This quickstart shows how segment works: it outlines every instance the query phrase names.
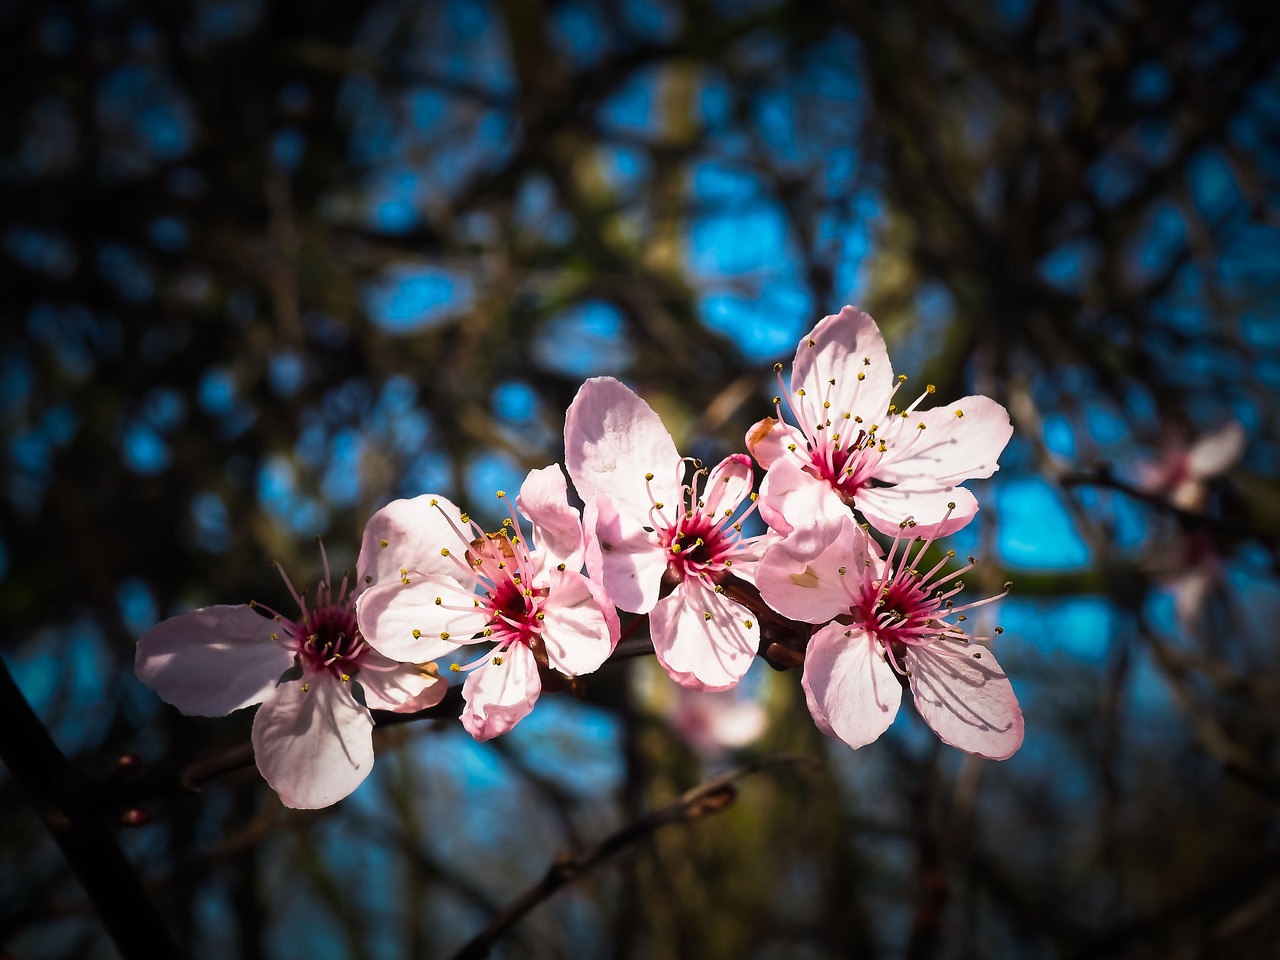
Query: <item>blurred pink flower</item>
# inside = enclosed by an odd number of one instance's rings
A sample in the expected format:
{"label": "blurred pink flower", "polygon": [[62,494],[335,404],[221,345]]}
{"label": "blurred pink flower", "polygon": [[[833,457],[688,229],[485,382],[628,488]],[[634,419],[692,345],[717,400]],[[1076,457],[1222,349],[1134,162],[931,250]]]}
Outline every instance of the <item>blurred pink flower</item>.
{"label": "blurred pink flower", "polygon": [[1225,473],[1241,459],[1246,447],[1246,437],[1243,428],[1238,422],[1230,421],[1218,429],[1202,436],[1188,446],[1179,442],[1167,444],[1161,457],[1156,461],[1140,464],[1137,486],[1145,492],[1162,497],[1178,508],[1189,511],[1201,511],[1205,506],[1208,490],[1208,481]]}
{"label": "blurred pink flower", "polygon": [[567,501],[567,485],[558,466],[529,472],[516,503],[520,511],[532,524],[534,547],[525,539],[514,509],[500,532],[487,533],[446,499],[429,495],[395,503],[370,533],[384,544],[413,543],[415,560],[364,593],[357,609],[361,633],[385,656],[433,660],[476,642],[493,643],[493,647],[472,664],[452,669],[469,673],[463,688],[463,725],[479,741],[507,732],[531,711],[541,692],[540,665],[571,677],[593,672],[607,659],[620,635],[617,616],[602,587],[579,572],[583,563],[584,545],[580,517]]}
{"label": "blurred pink flower", "polygon": [[[393,661],[371,649],[360,634],[352,604],[363,583],[348,597],[346,576],[335,594],[326,557],[324,578],[317,587],[315,604],[311,608],[280,570],[301,614],[293,620],[259,604],[213,606],[167,619],[142,636],[136,645],[135,670],[140,679],[185,714],[217,717],[260,702],[251,735],[257,767],[287,807],[304,808],[326,807],[349,795],[367,776],[373,765],[371,708],[409,713],[436,704],[443,696],[447,685],[421,664]],[[363,550],[358,567],[362,573],[368,565]]]}
{"label": "blurred pink flower", "polygon": [[[916,408],[935,390],[932,385],[902,410],[890,404],[905,377],[895,377],[880,333],[872,317],[848,305],[837,314],[827,316],[798,343],[789,386],[775,399],[776,417],[765,417],[751,428],[746,437],[747,448],[767,472],[760,491],[762,518],[783,535],[838,521],[856,507],[875,529],[891,535],[905,517],[912,515],[923,535],[942,535],[965,526],[978,510],[976,499],[958,483],[968,479],[989,477],[998,469],[997,460],[1013,432],[1005,407],[983,396],[970,396],[947,406],[920,411]],[[796,425],[782,419],[784,398]]]}
{"label": "blurred pink flower", "polygon": [[[565,428],[566,462],[571,479],[593,515],[594,555],[598,560],[605,589],[621,610],[650,614],[649,626],[657,658],[676,682],[695,689],[724,690],[736,685],[750,666],[759,645],[759,629],[748,608],[725,595],[722,583],[732,574],[748,580],[766,541],[743,536],[739,506],[752,495],[753,475],[750,457],[730,455],[709,472],[699,467],[690,485],[683,482],[688,461],[681,457],[657,414],[625,385],[608,377],[585,382],[568,409]],[[662,597],[663,579],[674,588]]]}
{"label": "blurred pink flower", "polygon": [[766,712],[757,701],[737,697],[729,692],[708,692],[677,686],[674,703],[667,716],[670,727],[700,755],[711,758],[718,757],[727,751],[744,747],[758,738],[768,725]]}
{"label": "blurred pink flower", "polygon": [[907,522],[899,530],[885,560],[873,540],[848,518],[842,518],[835,539],[814,556],[785,541],[767,550],[756,575],[762,598],[779,613],[797,621],[826,625],[814,633],[806,651],[802,683],[809,709],[820,729],[856,748],[874,741],[890,726],[900,704],[903,678],[909,683],[918,713],[945,743],[990,759],[1008,759],[1023,742],[1023,717],[1011,684],[985,644],[994,637],[969,637],[963,628],[965,612],[1008,594],[957,606],[952,599],[964,586],[957,580],[973,563],[947,574],[942,572],[951,551],[929,570],[916,569],[932,540],[925,540],[913,557]]}

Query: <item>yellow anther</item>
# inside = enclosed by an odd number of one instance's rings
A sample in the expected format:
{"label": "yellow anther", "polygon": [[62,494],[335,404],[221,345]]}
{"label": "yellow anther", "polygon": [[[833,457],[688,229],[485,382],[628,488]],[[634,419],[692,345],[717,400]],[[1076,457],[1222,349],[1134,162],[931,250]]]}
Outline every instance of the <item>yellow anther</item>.
{"label": "yellow anther", "polygon": [[501,666],[504,662],[502,656],[496,656],[491,659],[494,666]]}
{"label": "yellow anther", "polygon": [[682,548],[681,544],[677,543],[672,543],[671,550],[673,554],[677,554],[681,552]]}
{"label": "yellow anther", "polygon": [[461,666],[455,663],[449,666],[450,671],[456,673],[461,671]]}
{"label": "yellow anther", "polygon": [[781,403],[781,397],[775,395],[773,398],[772,404],[777,405]]}
{"label": "yellow anther", "polygon": [[732,560],[727,558],[724,562],[724,567],[728,567],[732,566]]}
{"label": "yellow anther", "polygon": [[436,506],[438,505],[438,501],[435,497],[430,500],[430,505],[432,506]]}
{"label": "yellow anther", "polygon": [[349,682],[351,679],[350,675],[344,673],[340,675],[340,680],[343,682]]}
{"label": "yellow anther", "polygon": [[899,383],[907,382],[908,376],[904,374],[899,374],[897,378]]}
{"label": "yellow anther", "polygon": [[704,612],[704,621],[711,621],[713,617],[711,612]]}
{"label": "yellow anther", "polygon": [[652,481],[654,478],[654,474],[651,472],[646,472],[645,477],[646,481]]}
{"label": "yellow anther", "polygon": [[744,621],[745,627],[749,629],[753,627],[753,621],[749,619]]}
{"label": "yellow anther", "polygon": [[450,635],[447,631],[442,631],[439,635],[440,639],[445,640],[450,639]]}
{"label": "yellow anther", "polygon": [[926,385],[926,393],[930,394],[934,394],[936,391],[936,386],[931,383]]}
{"label": "yellow anther", "polygon": [[829,378],[828,383],[833,386],[837,383],[835,378]]}
{"label": "yellow anther", "polygon": [[831,405],[829,401],[824,401],[823,405],[824,409],[829,409]]}
{"label": "yellow anther", "polygon": [[808,338],[807,343],[809,347],[813,347],[816,345],[816,341],[812,338]]}
{"label": "yellow anther", "polygon": [[401,577],[402,584],[407,585],[411,584],[411,579],[405,575]]}
{"label": "yellow anther", "polygon": [[435,605],[439,606],[442,605],[442,597],[438,597],[434,600]]}
{"label": "yellow anther", "polygon": [[788,446],[788,450],[792,452],[796,452],[797,448],[795,444],[789,444]]}
{"label": "yellow anther", "polygon": [[655,502],[654,505],[655,508],[660,510],[664,508],[665,504],[662,502]]}
{"label": "yellow anther", "polygon": [[963,418],[964,415],[962,410],[958,409],[954,411],[957,418]]}
{"label": "yellow anther", "polygon": [[774,366],[775,372],[781,372],[783,368],[783,364],[781,362],[777,362]]}
{"label": "yellow anther", "polygon": [[797,395],[801,397],[806,396],[806,391],[802,388],[801,388],[797,390]]}
{"label": "yellow anther", "polygon": [[724,589],[722,585],[716,584],[714,588],[714,592],[720,594],[724,594]]}
{"label": "yellow anther", "polygon": [[380,547],[385,548],[389,546],[388,540],[384,539],[380,539]]}
{"label": "yellow anther", "polygon": [[558,571],[564,572],[567,568],[565,563],[561,563],[556,566]]}
{"label": "yellow anther", "polygon": [[441,549],[441,557],[447,557],[451,554],[447,547]]}
{"label": "yellow anther", "polygon": [[725,508],[724,515],[726,518],[732,516],[733,512],[733,508]]}
{"label": "yellow anther", "polygon": [[540,621],[545,621],[545,613],[540,611],[536,615],[536,619]]}
{"label": "yellow anther", "polygon": [[846,574],[847,567],[841,565],[838,569],[838,574],[842,576]]}
{"label": "yellow anther", "polygon": [[422,635],[420,630],[416,628],[412,630],[412,635],[415,639],[419,639]]}
{"label": "yellow anther", "polygon": [[956,503],[953,501],[947,504],[948,509],[952,510],[956,509]]}
{"label": "yellow anther", "polygon": [[863,361],[864,366],[870,366],[872,361],[868,358],[864,356]]}
{"label": "yellow anther", "polygon": [[278,633],[272,633],[271,636],[272,641],[278,641],[279,637]]}
{"label": "yellow anther", "polygon": [[505,499],[506,495],[505,491],[499,489],[496,493],[496,497],[499,499]]}
{"label": "yellow anther", "polygon": [[310,688],[310,684],[305,682],[301,686],[301,690],[305,693],[309,692]]}
{"label": "yellow anther", "polygon": [[918,431],[919,430],[925,430],[927,425],[923,422],[919,422],[917,426]]}
{"label": "yellow anther", "polygon": [[750,501],[755,502],[758,498],[758,493],[752,492],[750,495]]}
{"label": "yellow anther", "polygon": [[469,523],[470,519],[469,515],[466,513],[461,513],[459,518],[462,523]]}

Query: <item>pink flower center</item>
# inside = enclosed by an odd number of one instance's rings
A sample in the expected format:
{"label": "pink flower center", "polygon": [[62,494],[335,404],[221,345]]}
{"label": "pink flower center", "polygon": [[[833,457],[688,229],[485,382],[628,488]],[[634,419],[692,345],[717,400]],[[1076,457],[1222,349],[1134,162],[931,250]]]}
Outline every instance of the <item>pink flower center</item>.
{"label": "pink flower center", "polygon": [[962,625],[966,620],[966,612],[1007,596],[1011,583],[999,594],[958,606],[953,598],[965,588],[958,578],[977,565],[972,556],[965,565],[949,573],[942,572],[955,553],[949,550],[931,569],[922,571],[918,566],[934,538],[923,541],[913,558],[910,543],[903,545],[903,532],[914,526],[913,521],[904,521],[878,574],[871,567],[845,584],[851,602],[850,613],[872,638],[880,643],[894,668],[905,674],[899,660],[907,647],[928,645],[943,639],[964,643],[989,641],[1004,630],[997,626],[993,635],[970,637]]}
{"label": "pink flower center", "polygon": [[280,564],[276,567],[300,610],[300,619],[292,620],[261,604],[254,604],[269,612],[282,624],[284,637],[275,634],[275,639],[297,655],[299,664],[307,674],[326,670],[339,680],[348,680],[358,672],[358,662],[368,647],[359,632],[355,613],[348,595],[348,579],[345,575],[335,597],[331,584],[331,574],[323,544],[320,545],[325,577],[316,588],[317,605],[308,610],[305,594],[296,591]]}
{"label": "pink flower center", "polygon": [[750,508],[735,519],[737,502],[718,515],[699,497],[698,487],[699,479],[706,476],[707,471],[700,467],[694,473],[693,482],[682,488],[680,511],[673,522],[666,511],[666,504],[655,501],[650,490],[652,505],[649,515],[660,546],[666,551],[668,576],[677,582],[690,578],[697,578],[712,582],[723,580],[731,570],[734,554],[744,546],[742,522],[755,508],[755,494]]}

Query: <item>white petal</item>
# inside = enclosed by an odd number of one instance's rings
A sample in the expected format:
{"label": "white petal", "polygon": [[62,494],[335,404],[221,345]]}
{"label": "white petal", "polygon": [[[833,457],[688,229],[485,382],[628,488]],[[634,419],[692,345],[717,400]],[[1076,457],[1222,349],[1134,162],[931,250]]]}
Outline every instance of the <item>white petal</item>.
{"label": "white petal", "polygon": [[540,608],[544,616],[541,633],[550,666],[569,677],[595,672],[608,657],[617,641],[618,633],[616,616],[611,621],[605,609],[611,605],[601,588],[580,574],[570,571],[553,571],[548,596]]}
{"label": "white petal", "polygon": [[433,664],[396,662],[385,657],[370,648],[364,652],[358,663],[358,672],[355,679],[360,683],[365,693],[366,703],[369,708],[409,713],[428,708],[440,702],[447,690],[448,684],[436,674]]}
{"label": "white petal", "polygon": [[550,567],[563,562],[569,570],[580,570],[583,560],[583,531],[579,514],[568,504],[567,485],[559,466],[553,465],[528,473],[516,502],[518,509],[533,525],[533,541],[539,553],[546,554]]}
{"label": "white petal", "polygon": [[880,647],[861,629],[834,623],[814,634],[806,654],[802,683],[810,710],[819,726],[855,749],[875,741],[891,724],[900,705],[902,690],[894,670],[885,660]]}
{"label": "white petal", "polygon": [[[329,806],[353,792],[371,771],[374,757],[372,743],[373,720],[368,710],[356,704],[348,687],[326,672],[307,674],[304,680],[282,684],[260,709],[255,717],[251,737],[258,769],[286,806],[305,810]],[[304,681],[310,689],[303,691]]]}
{"label": "white petal", "polygon": [[463,696],[466,703],[461,719],[466,730],[477,740],[484,741],[505,733],[529,713],[540,695],[541,685],[536,662],[531,651],[522,643],[514,643],[503,653],[494,656],[502,662],[490,662],[472,671],[463,687]]}
{"label": "white petal", "polygon": [[188,715],[219,716],[262,701],[274,688],[280,676],[293,663],[293,654],[271,638],[281,630],[281,624],[256,613],[246,605],[217,605],[162,621],[139,639],[135,653],[135,670],[140,680],[155,690],[161,698]]}
{"label": "white petal", "polygon": [[416,580],[408,585],[396,583],[371,588],[360,595],[356,607],[358,625],[362,636],[373,648],[390,659],[405,662],[419,662],[436,659],[455,650],[457,645],[471,642],[474,635],[483,630],[488,621],[486,609],[476,606],[477,595],[451,579]]}
{"label": "white petal", "polygon": [[933,644],[909,647],[905,658],[916,709],[938,736],[947,744],[990,759],[1007,759],[1022,745],[1024,728],[1023,717],[1011,684],[989,649],[975,644],[969,645],[952,641],[940,641]]}
{"label": "white petal", "polygon": [[370,585],[398,582],[404,569],[420,577],[455,577],[458,570],[453,560],[441,552],[446,549],[461,558],[474,534],[460,519],[461,511],[447,499],[430,494],[414,498],[396,500],[377,511],[365,527],[357,566],[358,590]]}
{"label": "white petal", "polygon": [[724,690],[735,686],[747,672],[757,652],[760,640],[759,627],[749,609],[716,592],[696,579],[688,579],[679,584],[672,593],[658,601],[650,616],[650,629],[657,658],[676,682],[693,689]]}
{"label": "white petal", "polygon": [[[583,384],[566,413],[565,435],[566,467],[583,502],[602,496],[613,502],[617,511],[645,522],[653,497],[674,511],[679,509],[684,468],[672,438],[655,412],[625,385],[611,378],[593,378]],[[646,482],[646,474],[653,474],[653,480]]]}
{"label": "white petal", "polygon": [[878,558],[878,549],[868,535],[846,517],[841,519],[836,538],[815,557],[785,540],[770,548],[756,570],[756,584],[764,601],[779,614],[790,619],[813,624],[825,623],[850,611],[855,597],[862,595],[854,587],[866,574],[866,561]]}

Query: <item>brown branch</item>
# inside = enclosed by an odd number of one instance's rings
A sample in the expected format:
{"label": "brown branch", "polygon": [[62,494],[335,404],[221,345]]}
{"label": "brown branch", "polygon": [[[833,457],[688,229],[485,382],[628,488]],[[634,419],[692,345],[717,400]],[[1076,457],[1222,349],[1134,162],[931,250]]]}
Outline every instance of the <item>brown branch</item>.
{"label": "brown branch", "polygon": [[537,905],[608,857],[670,824],[693,821],[726,809],[736,798],[736,781],[769,767],[787,764],[819,765],[815,759],[796,755],[780,755],[760,760],[713,776],[668,804],[650,811],[638,819],[605,838],[595,846],[576,857],[566,851],[553,863],[542,878],[495,916],[486,927],[453,956],[453,960],[473,960],[487,956],[494,943]]}
{"label": "brown branch", "polygon": [[63,755],[9,673],[7,666],[0,658],[0,755],[12,776],[21,785],[34,808],[80,882],[112,941],[124,958],[151,959],[182,956],[135,871],[118,844],[94,797],[94,786]]}

